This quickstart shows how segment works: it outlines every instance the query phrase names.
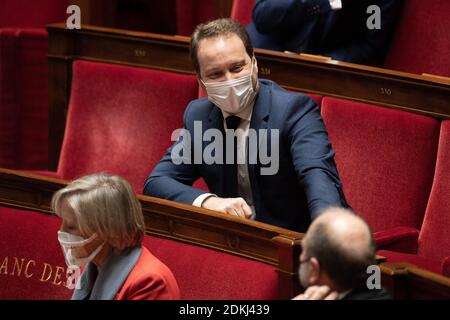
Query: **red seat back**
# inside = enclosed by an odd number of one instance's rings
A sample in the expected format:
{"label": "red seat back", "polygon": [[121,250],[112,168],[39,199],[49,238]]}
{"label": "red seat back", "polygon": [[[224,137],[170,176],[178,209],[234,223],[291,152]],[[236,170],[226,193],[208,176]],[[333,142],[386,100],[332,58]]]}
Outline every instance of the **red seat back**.
{"label": "red seat back", "polygon": [[173,273],[179,285],[182,299],[189,300],[244,300],[277,299],[278,295],[278,277],[275,267],[229,254],[170,240],[148,236],[144,240],[144,245],[159,259],[168,266]]}
{"label": "red seat back", "polygon": [[236,20],[240,22],[242,25],[247,26],[252,20],[252,13],[255,1],[253,0],[234,0],[231,12],[231,18]]}
{"label": "red seat back", "polygon": [[360,103],[325,97],[322,103],[322,113],[336,156],[337,167],[343,182],[344,191],[351,206],[368,221],[374,232],[400,226],[406,226],[420,229],[433,179],[439,133],[439,122],[434,119],[415,114]]}
{"label": "red seat back", "polygon": [[58,171],[59,176],[70,179],[83,175],[99,172],[107,172],[120,175],[129,180],[136,192],[141,193],[145,179],[172,143],[171,138],[173,130],[182,127],[184,111],[189,102],[197,97],[198,85],[195,76],[139,68],[99,63],[76,61],[73,66],[72,88],[66,127]]}
{"label": "red seat back", "polygon": [[384,64],[384,67],[418,74],[427,73],[445,76],[450,76],[450,20],[447,15],[450,11],[450,1],[446,0],[422,1],[424,0],[406,0],[404,4],[403,12],[401,17]]}
{"label": "red seat back", "polygon": [[423,223],[419,236],[419,243],[418,254],[441,261],[444,258],[450,256],[450,121],[442,121],[439,143],[435,174],[430,196]]}
{"label": "red seat back", "polygon": [[48,99],[47,94],[48,88],[47,53],[48,42],[47,33],[44,29],[0,29],[0,166],[17,169],[47,169],[48,155]]}
{"label": "red seat back", "polygon": [[66,266],[61,248],[57,239],[57,232],[60,226],[60,219],[54,216],[28,211],[0,207],[0,299],[28,299],[32,300],[39,299],[69,299],[73,292],[66,287]]}
{"label": "red seat back", "polygon": [[46,24],[50,23],[65,22],[67,16],[66,11],[69,1],[65,0],[41,0],[37,1],[19,0],[2,0],[0,3],[0,27],[31,27],[44,28]]}

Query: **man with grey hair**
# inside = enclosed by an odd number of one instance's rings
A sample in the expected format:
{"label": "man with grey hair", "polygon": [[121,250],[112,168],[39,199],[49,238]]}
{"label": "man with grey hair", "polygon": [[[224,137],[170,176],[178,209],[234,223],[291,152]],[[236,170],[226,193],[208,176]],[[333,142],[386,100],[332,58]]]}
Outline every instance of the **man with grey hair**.
{"label": "man with grey hair", "polygon": [[370,228],[364,220],[356,215],[350,209],[334,208],[329,208],[312,223],[305,236],[302,243],[303,250],[300,256],[299,278],[302,286],[306,289],[304,293],[294,298],[294,300],[334,300],[338,299],[349,300],[383,300],[390,299],[389,294],[383,289],[369,289],[367,285],[368,273],[366,268],[376,264],[375,255],[375,245]]}
{"label": "man with grey hair", "polygon": [[[304,94],[289,92],[270,80],[258,79],[258,66],[248,34],[240,23],[230,19],[218,19],[198,26],[191,37],[191,56],[200,86],[206,91],[208,97],[192,101],[185,110],[183,135],[168,151],[147,179],[144,186],[144,194],[167,199],[291,229],[304,232],[311,222],[325,208],[331,206],[347,206],[334,160],[334,153],[317,105],[313,100]],[[201,176],[209,187],[210,193],[191,187]],[[215,133],[201,142],[197,138],[199,133]],[[228,147],[229,133],[237,142],[232,144],[237,150]],[[205,161],[204,156],[213,154],[218,157],[213,161]],[[232,161],[235,155],[239,161]]]}

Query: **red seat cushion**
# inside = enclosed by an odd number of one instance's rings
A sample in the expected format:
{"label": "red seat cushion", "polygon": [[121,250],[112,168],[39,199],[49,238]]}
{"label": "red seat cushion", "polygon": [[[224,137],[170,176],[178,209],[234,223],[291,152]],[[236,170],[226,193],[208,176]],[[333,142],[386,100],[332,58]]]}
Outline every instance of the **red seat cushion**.
{"label": "red seat cushion", "polygon": [[57,239],[57,235],[61,222],[57,217],[34,212],[0,207],[0,299],[69,299],[73,292],[66,287],[66,266],[61,248]]}
{"label": "red seat cushion", "polygon": [[399,262],[409,263],[413,264],[421,268],[437,273],[442,273],[441,261],[431,259],[413,254],[408,254],[385,250],[380,250],[376,252],[379,255],[387,258],[386,262],[396,262],[401,263]]}
{"label": "red seat cushion", "polygon": [[322,113],[336,156],[337,167],[343,182],[343,188],[350,205],[367,220],[374,232],[402,226],[420,229],[433,179],[439,133],[439,124],[437,120],[420,115],[349,101],[324,97],[322,104]]}
{"label": "red seat cushion", "polygon": [[419,237],[419,243],[418,254],[440,261],[450,255],[450,121],[442,121],[435,175],[427,208]]}
{"label": "red seat cushion", "polygon": [[161,238],[146,236],[143,243],[155,256],[168,266],[173,273],[180,288],[182,299],[193,300],[231,300],[278,299],[278,277],[274,267],[263,263],[208,249]]}
{"label": "red seat cushion", "polygon": [[384,67],[414,73],[428,73],[445,76],[450,76],[450,32],[450,20],[447,15],[450,11],[450,1],[446,0],[422,1],[424,0],[408,0],[404,2],[404,9],[384,64]]}
{"label": "red seat cushion", "polygon": [[145,179],[172,143],[171,136],[174,130],[182,127],[184,111],[189,102],[197,97],[198,85],[195,76],[131,67],[99,63],[76,61],[73,66],[72,88],[66,127],[58,171],[59,175],[67,179],[102,171],[120,175],[129,180],[136,192],[141,193]]}

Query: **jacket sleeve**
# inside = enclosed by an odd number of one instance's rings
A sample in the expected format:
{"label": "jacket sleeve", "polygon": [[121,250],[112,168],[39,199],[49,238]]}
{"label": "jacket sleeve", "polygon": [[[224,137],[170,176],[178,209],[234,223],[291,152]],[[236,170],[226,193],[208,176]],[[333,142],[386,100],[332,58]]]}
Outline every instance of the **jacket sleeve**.
{"label": "jacket sleeve", "polygon": [[[356,39],[351,43],[349,43],[336,50],[322,53],[325,56],[329,56],[336,60],[362,64],[378,65],[382,63],[397,23],[403,5],[402,0],[378,0],[373,2],[380,7],[381,29],[370,29],[366,26],[361,26],[361,28],[365,28],[366,30],[364,37]],[[367,20],[371,16],[367,13]]]}
{"label": "jacket sleeve", "polygon": [[172,146],[157,165],[146,180],[144,186],[144,194],[151,196],[170,200],[187,204],[192,204],[195,199],[200,195],[206,192],[192,187],[192,185],[200,176],[200,175],[193,161],[193,139],[186,125],[189,112],[189,105],[184,116],[184,127],[181,131],[180,137]]}
{"label": "jacket sleeve", "polygon": [[285,135],[289,140],[293,162],[300,184],[304,188],[307,199],[309,210],[311,215],[311,219],[315,219],[324,209],[331,206],[348,207],[342,189],[342,185],[337,170],[334,159],[334,151],[328,138],[327,132],[317,106],[313,100],[303,95],[300,95],[293,99],[287,110],[285,117],[286,124]]}
{"label": "jacket sleeve", "polygon": [[257,0],[253,10],[253,21],[257,30],[261,33],[286,32],[291,33],[295,30],[298,30],[304,23],[311,22],[311,19],[314,19],[321,14],[326,13],[332,10],[329,0]]}

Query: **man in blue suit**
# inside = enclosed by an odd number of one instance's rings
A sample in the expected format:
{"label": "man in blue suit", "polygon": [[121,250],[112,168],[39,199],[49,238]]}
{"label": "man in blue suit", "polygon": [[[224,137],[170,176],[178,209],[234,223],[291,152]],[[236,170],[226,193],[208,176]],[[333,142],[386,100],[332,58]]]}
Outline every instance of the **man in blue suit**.
{"label": "man in blue suit", "polygon": [[[334,153],[316,103],[305,95],[286,91],[270,80],[257,80],[257,64],[249,37],[242,25],[230,19],[219,19],[197,27],[191,38],[191,55],[199,82],[209,97],[195,100],[187,106],[184,117],[184,128],[178,140],[168,151],[147,179],[144,186],[144,193],[151,196],[172,200],[263,222],[298,231],[305,231],[312,220],[326,208],[332,206],[347,207],[334,159]],[[203,177],[211,193],[194,188],[192,185],[199,177]],[[204,134],[199,142],[199,132]],[[234,143],[229,146],[229,136]]]}
{"label": "man in blue suit", "polygon": [[[328,56],[336,60],[369,65],[378,65],[382,63],[402,7],[403,0],[257,0],[253,10],[253,21],[247,28],[254,47],[280,51],[288,51],[298,53],[305,53]],[[374,4],[380,9],[380,28],[369,29],[366,21],[373,22],[370,17],[377,11],[368,10]]]}

